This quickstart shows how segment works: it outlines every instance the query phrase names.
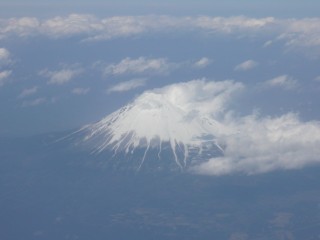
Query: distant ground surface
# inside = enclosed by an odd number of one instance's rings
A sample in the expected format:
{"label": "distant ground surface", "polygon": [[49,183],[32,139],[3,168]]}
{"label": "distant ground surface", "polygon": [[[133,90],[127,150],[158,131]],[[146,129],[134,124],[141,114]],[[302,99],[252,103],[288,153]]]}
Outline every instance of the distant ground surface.
{"label": "distant ground surface", "polygon": [[316,167],[293,171],[283,171],[251,176],[237,176],[207,177],[175,172],[149,172],[111,171],[101,163],[101,159],[83,152],[76,152],[60,143],[52,143],[53,138],[45,135],[22,139],[0,139],[0,240],[36,239],[52,240],[61,239],[82,240],[123,239],[216,239],[244,240],[251,239],[320,239],[320,168]]}

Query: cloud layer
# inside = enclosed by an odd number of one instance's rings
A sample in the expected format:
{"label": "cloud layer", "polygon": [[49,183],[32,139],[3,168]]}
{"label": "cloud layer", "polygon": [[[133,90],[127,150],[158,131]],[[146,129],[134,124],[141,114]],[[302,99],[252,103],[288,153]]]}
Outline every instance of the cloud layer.
{"label": "cloud layer", "polygon": [[246,116],[242,118],[229,119],[225,124],[232,134],[219,137],[221,142],[224,147],[224,156],[210,159],[209,161],[194,168],[195,172],[200,174],[215,175],[220,175],[236,173],[254,174],[267,172],[282,169],[298,169],[310,165],[320,163],[320,122],[313,121],[309,122],[302,122],[296,114],[289,113],[282,116],[273,118],[267,117],[259,117],[255,115]]}
{"label": "cloud layer", "polygon": [[44,20],[31,17],[0,19],[0,39],[12,36],[28,37],[42,35],[52,38],[63,38],[73,36],[81,36],[82,39],[91,41],[100,40],[105,40],[122,37],[128,37],[152,32],[175,31],[192,31],[196,30],[210,33],[235,34],[239,34],[248,33],[248,36],[258,33],[265,36],[269,35],[271,39],[268,41],[268,45],[275,41],[284,41],[287,46],[292,47],[320,47],[320,31],[318,26],[320,25],[320,18],[292,19],[277,19],[272,17],[262,18],[251,18],[243,16],[227,17],[213,17],[209,16],[191,17],[179,17],[148,15],[142,16],[116,16],[100,19],[93,15],[77,14],[72,14],[64,17],[59,16]]}

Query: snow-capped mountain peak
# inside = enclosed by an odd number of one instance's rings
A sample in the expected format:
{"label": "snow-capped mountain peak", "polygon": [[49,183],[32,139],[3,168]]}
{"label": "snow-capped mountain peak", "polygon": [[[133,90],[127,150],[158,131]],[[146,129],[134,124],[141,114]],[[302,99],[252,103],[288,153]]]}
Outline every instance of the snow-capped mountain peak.
{"label": "snow-capped mountain peak", "polygon": [[138,149],[141,153],[139,163],[137,168],[140,169],[146,160],[156,158],[161,160],[163,154],[169,159],[168,154],[164,154],[164,151],[170,152],[171,157],[180,168],[185,168],[194,162],[210,158],[213,155],[221,154],[223,151],[217,142],[216,136],[221,130],[221,125],[208,114],[186,105],[182,99],[178,98],[180,89],[175,86],[171,89],[148,91],[142,94],[131,103],[125,106],[104,118],[99,122],[85,126],[81,131],[85,132],[84,142],[92,142],[96,152],[113,151],[113,155],[122,154],[126,156],[135,154]]}

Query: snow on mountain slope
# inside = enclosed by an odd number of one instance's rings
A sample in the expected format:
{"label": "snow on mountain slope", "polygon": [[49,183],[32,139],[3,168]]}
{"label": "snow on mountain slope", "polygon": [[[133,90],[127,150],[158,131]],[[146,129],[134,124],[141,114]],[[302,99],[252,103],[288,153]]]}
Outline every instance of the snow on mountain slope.
{"label": "snow on mountain slope", "polygon": [[216,137],[225,131],[224,126],[214,119],[218,116],[229,97],[232,93],[242,87],[241,84],[237,84],[231,81],[215,82],[208,82],[204,80],[196,80],[188,82],[176,84],[146,92],[139,96],[131,103],[123,107],[96,123],[85,126],[79,131],[85,133],[84,142],[92,142],[96,152],[109,151],[113,151],[115,156],[119,153],[132,154],[138,149],[143,149],[143,155],[137,168],[140,169],[144,162],[150,158],[156,156],[148,154],[153,150],[157,150],[157,156],[161,161],[161,155],[164,150],[163,146],[168,145],[172,154],[172,158],[180,168],[184,168],[188,166],[192,160],[207,158],[213,154],[222,154],[223,150],[219,144]]}

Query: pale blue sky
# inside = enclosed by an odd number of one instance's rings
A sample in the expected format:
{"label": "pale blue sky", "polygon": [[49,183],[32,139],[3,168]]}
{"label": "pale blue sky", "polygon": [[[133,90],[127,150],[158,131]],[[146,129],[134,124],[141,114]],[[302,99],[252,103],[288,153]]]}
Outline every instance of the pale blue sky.
{"label": "pale blue sky", "polygon": [[227,16],[234,15],[269,16],[286,17],[317,17],[320,7],[319,1],[315,0],[300,1],[296,0],[289,1],[285,0],[281,1],[274,0],[268,1],[244,0],[240,1],[235,0],[219,1],[221,0],[182,1],[178,0],[174,1],[164,0],[166,1],[144,0],[131,1],[125,0],[116,1],[112,0],[97,0],[93,1],[83,0],[79,1],[67,0],[48,1],[40,0],[31,0],[27,1],[19,0],[5,0],[0,3],[1,8],[0,11],[1,16],[19,16],[26,15],[51,16],[57,14],[65,14],[74,12],[93,13],[102,15],[125,14],[162,14],[189,15],[210,14]]}

